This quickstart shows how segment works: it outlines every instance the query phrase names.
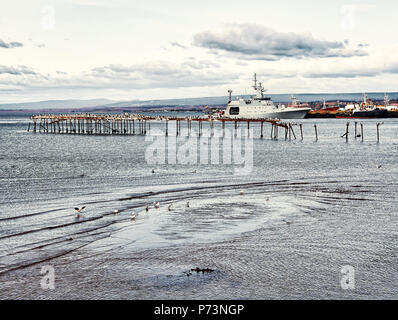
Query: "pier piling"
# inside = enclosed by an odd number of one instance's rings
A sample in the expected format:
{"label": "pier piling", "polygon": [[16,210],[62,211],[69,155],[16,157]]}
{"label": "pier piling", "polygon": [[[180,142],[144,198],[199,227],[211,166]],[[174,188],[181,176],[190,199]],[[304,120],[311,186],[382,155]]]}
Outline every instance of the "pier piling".
{"label": "pier piling", "polygon": [[301,123],[299,124],[300,128],[301,140],[303,140],[303,135],[302,124]]}
{"label": "pier piling", "polygon": [[316,139],[315,141],[316,141],[317,143],[318,139],[317,124],[314,124],[315,135]]}
{"label": "pier piling", "polygon": [[357,137],[357,121],[355,121],[354,124],[354,134],[356,140]]}
{"label": "pier piling", "polygon": [[360,122],[361,132],[361,140],[363,143],[364,139],[363,128],[363,124],[361,123]]}
{"label": "pier piling", "polygon": [[379,129],[380,125],[384,124],[384,122],[380,122],[382,123],[378,123],[376,124],[377,132],[377,143],[379,143],[380,139]]}

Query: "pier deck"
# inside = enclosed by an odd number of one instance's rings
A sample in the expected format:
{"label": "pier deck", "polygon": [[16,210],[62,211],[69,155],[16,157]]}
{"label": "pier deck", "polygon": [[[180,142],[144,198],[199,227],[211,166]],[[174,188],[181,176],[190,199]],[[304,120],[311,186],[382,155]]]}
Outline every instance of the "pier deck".
{"label": "pier deck", "polygon": [[[290,122],[286,122],[276,119],[235,119],[207,117],[178,117],[156,116],[145,116],[138,114],[82,114],[46,114],[31,116],[27,131],[57,134],[111,135],[146,135],[150,132],[151,122],[164,123],[165,127],[165,135],[169,136],[169,123],[172,122],[177,136],[181,136],[181,123],[185,123],[188,134],[191,136],[192,124],[197,123],[197,131],[199,137],[203,136],[203,123],[209,123],[210,136],[214,136],[214,128],[216,124],[221,124],[224,137],[226,123],[234,123],[235,135],[238,129],[243,123],[249,131],[251,123],[260,123],[260,138],[264,138],[264,124],[271,124],[271,139],[278,140],[279,128],[281,128],[284,135],[285,140],[297,139],[293,126],[299,126],[301,140],[303,140],[303,127],[302,123]],[[357,130],[358,121],[355,121],[354,139],[360,138],[364,141],[363,123],[359,123],[361,128],[360,135]],[[342,136],[348,143],[349,127],[349,120],[346,126],[346,131]],[[379,128],[383,123],[376,123],[377,135],[377,143],[380,139]],[[318,128],[316,122],[314,125],[315,141],[318,141]]]}
{"label": "pier deck", "polygon": [[202,126],[203,122],[209,123],[210,129],[213,130],[216,123],[220,123],[224,132],[226,122],[234,123],[235,131],[241,123],[247,124],[247,128],[250,129],[250,123],[261,123],[261,128],[260,139],[264,136],[263,131],[264,123],[272,125],[271,134],[271,138],[278,139],[278,128],[284,129],[286,138],[292,134],[295,136],[293,128],[296,123],[285,122],[275,119],[239,119],[217,118],[186,117],[146,116],[134,114],[120,114],[116,115],[110,114],[47,114],[43,115],[35,115],[30,117],[28,131],[48,133],[70,134],[115,135],[146,135],[150,130],[151,121],[165,122],[165,134],[168,135],[169,131],[169,122],[175,122],[177,136],[181,134],[181,122],[185,123],[189,133],[192,128],[192,123],[197,123],[199,136],[201,136],[203,132]]}

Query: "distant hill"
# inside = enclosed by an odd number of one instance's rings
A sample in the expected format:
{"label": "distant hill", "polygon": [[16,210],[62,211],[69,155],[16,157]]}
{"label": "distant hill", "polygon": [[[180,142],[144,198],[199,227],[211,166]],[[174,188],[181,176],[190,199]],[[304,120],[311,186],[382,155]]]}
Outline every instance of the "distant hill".
{"label": "distant hill", "polygon": [[[182,110],[197,109],[201,109],[206,105],[219,107],[226,106],[228,100],[228,96],[219,96],[217,97],[185,98],[175,99],[143,100],[117,101],[105,99],[77,100],[50,100],[46,101],[22,103],[4,104],[0,104],[0,111],[5,110],[43,111],[70,112],[74,110],[81,112],[100,111],[135,111],[152,109],[157,107],[178,109]],[[362,101],[362,93],[323,93],[321,94],[295,94],[296,98],[302,102],[308,102],[323,101],[324,98],[327,101]],[[275,103],[287,103],[291,101],[291,94],[268,94]],[[383,100],[385,93],[367,93],[368,98],[374,100]],[[398,92],[388,93],[391,100],[397,100],[398,96]],[[244,98],[249,96],[240,96]],[[237,98],[234,95],[233,99]]]}

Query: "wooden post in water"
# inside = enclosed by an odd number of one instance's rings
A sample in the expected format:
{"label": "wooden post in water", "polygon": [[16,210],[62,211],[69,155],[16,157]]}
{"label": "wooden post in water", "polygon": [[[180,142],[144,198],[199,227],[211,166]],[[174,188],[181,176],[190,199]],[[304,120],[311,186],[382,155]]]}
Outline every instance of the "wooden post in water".
{"label": "wooden post in water", "polygon": [[291,132],[292,133],[295,140],[296,140],[296,136],[294,130],[293,131],[293,127],[290,122],[289,125]]}
{"label": "wooden post in water", "polygon": [[315,122],[314,126],[316,139],[316,143],[318,141],[318,137],[317,126]]}
{"label": "wooden post in water", "polygon": [[363,125],[364,124],[360,123],[361,129],[361,137],[362,143],[364,140],[363,129]]}
{"label": "wooden post in water", "polygon": [[263,121],[261,121],[261,131],[260,138],[263,139]]}
{"label": "wooden post in water", "polygon": [[357,121],[355,121],[354,125],[355,124],[354,130],[355,140],[357,137]]}
{"label": "wooden post in water", "polygon": [[376,124],[377,130],[377,142],[378,144],[380,139],[379,130],[379,126],[385,123],[383,121],[382,123],[378,123]]}
{"label": "wooden post in water", "polygon": [[303,136],[302,123],[299,124],[300,128],[301,140],[303,140]]}
{"label": "wooden post in water", "polygon": [[201,134],[201,122],[202,121],[198,120],[198,135],[200,138]]}

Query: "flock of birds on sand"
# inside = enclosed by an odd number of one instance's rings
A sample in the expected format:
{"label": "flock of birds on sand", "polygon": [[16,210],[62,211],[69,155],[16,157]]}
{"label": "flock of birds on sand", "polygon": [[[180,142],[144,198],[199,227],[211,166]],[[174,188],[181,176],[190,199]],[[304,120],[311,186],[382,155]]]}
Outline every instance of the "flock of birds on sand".
{"label": "flock of birds on sand", "polygon": [[[86,208],[85,206],[81,207],[82,208],[76,207],[74,208],[76,212],[76,218],[78,219],[83,218],[82,213],[81,215],[82,211]],[[172,200],[171,202],[167,207],[168,211],[172,211],[172,210],[174,203]],[[160,203],[158,202],[153,202],[153,206],[155,209],[159,209],[160,207]],[[130,217],[131,220],[135,220],[136,216],[135,212],[133,210]],[[145,208],[145,209],[147,213],[150,209],[150,206],[147,204]],[[115,210],[113,211],[114,215],[118,215],[120,211],[119,210]],[[186,207],[188,208],[190,207],[190,203],[188,200],[186,203]]]}
{"label": "flock of birds on sand", "polygon": [[[80,208],[76,207],[74,208],[76,212],[76,218],[79,219],[83,217],[81,213],[86,207],[84,206]],[[160,208],[160,203],[158,202],[153,202],[153,206],[156,210]],[[167,207],[168,211],[172,211],[172,210],[174,203],[172,200],[171,202]],[[134,211],[132,211],[130,218],[134,222],[136,218],[136,215]],[[281,220],[286,223],[289,227],[292,222],[288,220],[284,219]],[[145,208],[146,212],[150,211],[150,206],[147,204]],[[114,215],[118,215],[119,214],[119,210],[114,210]],[[190,207],[190,203],[188,200],[186,203],[186,207],[188,208]],[[240,189],[240,195],[244,195],[244,191]],[[265,201],[269,204],[270,199],[267,197]]]}

